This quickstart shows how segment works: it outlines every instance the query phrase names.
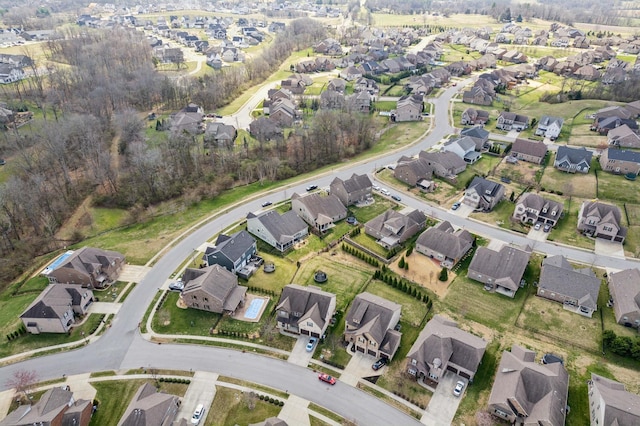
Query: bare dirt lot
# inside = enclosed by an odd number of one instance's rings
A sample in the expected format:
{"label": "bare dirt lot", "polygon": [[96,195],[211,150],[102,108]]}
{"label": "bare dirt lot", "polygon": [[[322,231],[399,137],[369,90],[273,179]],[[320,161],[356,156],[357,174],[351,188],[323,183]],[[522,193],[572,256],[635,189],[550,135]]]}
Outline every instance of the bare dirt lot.
{"label": "bare dirt lot", "polygon": [[515,164],[506,163],[506,156],[496,169],[495,172],[495,176],[507,177],[516,182],[523,184],[530,185],[535,184],[535,180],[536,172],[542,168],[538,165],[523,161],[519,161]]}
{"label": "bare dirt lot", "polygon": [[390,265],[389,268],[399,275],[420,285],[432,291],[441,298],[446,296],[450,284],[456,275],[450,271],[448,275],[448,282],[440,282],[438,278],[442,268],[440,266],[438,262],[419,253],[414,252],[410,256],[405,257],[405,261],[410,265],[408,270],[398,268],[398,264],[399,260]]}

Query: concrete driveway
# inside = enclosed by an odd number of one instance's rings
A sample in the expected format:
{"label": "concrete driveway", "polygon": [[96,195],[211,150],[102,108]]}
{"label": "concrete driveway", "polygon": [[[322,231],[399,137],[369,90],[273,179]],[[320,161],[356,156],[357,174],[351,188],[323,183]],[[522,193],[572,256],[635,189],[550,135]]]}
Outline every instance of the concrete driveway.
{"label": "concrete driveway", "polygon": [[215,396],[216,390],[215,383],[218,378],[218,374],[201,371],[196,371],[184,396],[178,413],[175,419],[185,418],[189,424],[194,411],[198,404],[203,404],[206,411],[201,423],[203,425]]}
{"label": "concrete driveway", "polygon": [[134,282],[138,283],[142,281],[142,280],[150,270],[151,268],[146,266],[134,265],[127,264],[123,268],[119,276],[118,275],[118,280],[124,282]]}
{"label": "concrete driveway", "polygon": [[609,256],[613,256],[623,258],[625,258],[624,249],[622,243],[603,240],[597,237],[595,240],[595,250],[594,250],[596,254],[601,254]]}
{"label": "concrete driveway", "polygon": [[[293,349],[290,354],[289,358],[286,360],[289,362],[303,367],[307,367],[309,363],[312,358],[314,352],[307,352],[306,350],[306,346],[309,341],[310,336],[299,336]],[[317,344],[315,345],[314,351],[317,349]]]}
{"label": "concrete driveway", "polygon": [[462,218],[467,218],[474,210],[475,209],[471,206],[461,203],[458,209],[456,210],[451,210],[452,214],[453,214]]}
{"label": "concrete driveway", "polygon": [[[467,380],[462,378],[451,372],[447,371],[445,375],[440,382],[430,401],[430,402],[421,419],[421,423],[431,426],[450,425],[455,415],[461,400],[464,394],[460,397],[454,396],[452,392],[458,380],[463,380],[467,385]],[[466,393],[466,384],[465,391]]]}
{"label": "concrete driveway", "polygon": [[355,387],[361,378],[381,375],[384,371],[387,368],[385,367],[377,371],[372,370],[372,365],[377,359],[373,357],[359,352],[352,353],[349,348],[348,351],[353,355],[340,377],[340,380]]}
{"label": "concrete driveway", "polygon": [[542,226],[539,230],[535,230],[532,226],[527,236],[528,238],[537,241],[546,241],[547,238],[549,234],[550,233],[544,232]]}

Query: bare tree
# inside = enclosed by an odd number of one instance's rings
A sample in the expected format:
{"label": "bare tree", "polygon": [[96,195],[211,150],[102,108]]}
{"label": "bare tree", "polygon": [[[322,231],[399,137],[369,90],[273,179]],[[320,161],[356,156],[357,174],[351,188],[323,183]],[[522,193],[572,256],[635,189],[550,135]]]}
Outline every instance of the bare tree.
{"label": "bare tree", "polygon": [[251,411],[255,408],[257,400],[257,396],[255,392],[251,391],[252,392],[245,392],[243,398],[246,405],[249,410]]}
{"label": "bare tree", "polygon": [[37,382],[38,378],[37,373],[33,370],[24,370],[22,369],[15,372],[11,378],[7,380],[6,384],[8,387],[15,388],[17,393],[22,393],[25,398],[28,398],[28,393],[32,386]]}

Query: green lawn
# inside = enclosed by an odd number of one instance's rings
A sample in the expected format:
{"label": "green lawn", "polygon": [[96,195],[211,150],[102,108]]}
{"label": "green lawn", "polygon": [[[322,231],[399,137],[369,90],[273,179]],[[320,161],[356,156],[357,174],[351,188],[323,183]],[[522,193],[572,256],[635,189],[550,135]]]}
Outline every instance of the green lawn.
{"label": "green lawn", "polygon": [[272,262],[275,266],[275,271],[272,273],[265,273],[262,267],[257,271],[254,274],[248,281],[246,285],[270,291],[279,292],[286,284],[290,283],[294,276],[296,271],[296,262],[286,257],[280,257],[268,253],[260,252],[260,256],[264,259],[265,263]]}
{"label": "green lawn", "polygon": [[352,215],[356,217],[359,222],[363,224],[383,213],[389,209],[396,208],[397,204],[389,199],[379,196],[374,193],[373,197],[375,201],[373,204],[359,208],[354,206],[350,206],[350,211]]}
{"label": "green lawn", "polygon": [[[317,256],[303,262],[295,276],[293,282],[302,285],[315,285],[320,287],[324,291],[336,294],[337,310],[345,310],[348,305],[355,296],[362,291],[362,288],[373,275],[372,269],[355,263],[347,264],[330,257],[324,256]],[[321,270],[327,273],[328,279],[326,283],[320,285],[315,282],[313,277],[317,270]]]}
{"label": "green lawn", "polygon": [[[596,180],[595,173],[592,171],[586,174],[580,173],[568,173],[557,170],[552,166],[555,160],[555,153],[552,153],[549,159],[549,166],[545,168],[540,184],[541,187],[548,191],[560,192],[565,196],[573,196],[587,199],[596,197]],[[596,162],[594,159],[592,162],[592,169]]]}
{"label": "green lawn", "polygon": [[377,111],[390,111],[394,109],[396,109],[396,102],[394,101],[378,101],[373,103],[373,108]]}
{"label": "green lawn", "polygon": [[399,304],[402,306],[402,319],[413,327],[419,327],[428,310],[426,304],[409,295],[378,280],[372,280],[367,287],[366,291]]}
{"label": "green lawn", "polygon": [[456,184],[454,186],[460,190],[465,188],[470,181],[475,175],[484,176],[489,175],[498,165],[503,158],[485,154],[484,154],[479,161],[474,164],[467,166],[466,170],[458,175]]}
{"label": "green lawn", "polygon": [[222,317],[220,314],[194,309],[184,309],[177,307],[180,292],[168,292],[165,300],[160,309],[153,314],[152,327],[155,332],[162,334],[194,335],[199,336],[209,336],[211,329],[215,327]]}
{"label": "green lawn", "polygon": [[521,225],[512,223],[511,219],[515,206],[515,204],[507,200],[503,200],[497,204],[491,212],[484,213],[482,212],[475,212],[471,213],[470,217],[490,224],[499,226],[506,229],[514,229],[522,232]]}
{"label": "green lawn", "polygon": [[376,239],[364,233],[364,228],[362,228],[362,232],[356,236],[350,237],[350,239],[373,252],[385,258],[386,258],[388,252],[386,249],[376,242]]}
{"label": "green lawn", "polygon": [[619,204],[623,203],[640,204],[640,181],[632,181],[625,179],[623,175],[617,175],[610,173],[601,170],[598,162],[597,173],[597,180],[598,184],[597,197],[602,200],[608,200]]}
{"label": "green lawn", "polygon": [[548,241],[557,241],[569,245],[593,250],[595,246],[594,241],[582,235],[577,231],[578,213],[581,205],[584,200],[570,197],[565,203],[563,215],[559,220],[548,237]]}
{"label": "green lawn", "polygon": [[282,408],[268,402],[262,401],[256,395],[253,401],[254,408],[249,408],[249,394],[241,391],[220,386],[216,386],[216,392],[214,400],[208,412],[204,425],[207,426],[219,425],[230,426],[245,426],[263,421],[267,418],[277,416]]}
{"label": "green lawn", "polygon": [[[145,380],[124,380],[120,381],[109,381],[93,382],[92,386],[96,388],[97,392],[95,399],[99,402],[98,409],[91,419],[90,425],[95,426],[116,426],[120,420],[132,398],[140,386],[149,381]],[[157,382],[160,387],[160,391],[181,397],[185,394],[188,385],[162,382]]]}

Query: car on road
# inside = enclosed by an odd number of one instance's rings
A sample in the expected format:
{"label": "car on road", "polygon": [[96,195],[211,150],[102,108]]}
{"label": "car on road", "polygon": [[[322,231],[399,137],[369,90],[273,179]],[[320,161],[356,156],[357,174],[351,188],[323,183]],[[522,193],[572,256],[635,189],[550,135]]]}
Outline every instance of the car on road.
{"label": "car on road", "polygon": [[198,404],[192,416],[191,420],[191,424],[194,425],[199,425],[202,418],[203,418],[205,410],[203,404]]}
{"label": "car on road", "polygon": [[541,222],[537,222],[534,226],[534,230],[540,230],[542,226]]}
{"label": "car on road", "polygon": [[169,290],[181,292],[184,288],[184,282],[178,281],[180,282],[174,282],[169,285]]}
{"label": "car on road", "polygon": [[453,210],[457,210],[460,206],[461,204],[460,202],[456,202],[452,205],[451,209]]}
{"label": "car on road", "polygon": [[336,381],[336,378],[324,373],[320,373],[318,377],[320,381],[322,381],[332,385],[335,385]]}
{"label": "car on road", "polygon": [[372,189],[376,191],[380,191],[381,188],[377,185],[373,184],[375,185],[372,185]]}
{"label": "car on road", "polygon": [[453,390],[453,395],[459,397],[462,393],[465,386],[465,383],[462,381],[458,381],[455,386]]}
{"label": "car on road", "polygon": [[543,231],[549,233],[551,229],[551,225],[549,224],[545,224],[543,230]]}
{"label": "car on road", "polygon": [[399,202],[401,201],[401,197],[399,196],[394,194],[394,195],[391,196],[392,199]]}
{"label": "car on road", "polygon": [[389,196],[390,194],[390,192],[385,188],[381,188],[380,191],[383,195]]}
{"label": "car on road", "polygon": [[308,352],[312,352],[317,342],[317,338],[313,337],[312,336],[309,340],[309,341],[306,346],[306,351]]}
{"label": "car on road", "polygon": [[379,370],[380,369],[388,363],[388,359],[386,358],[380,358],[372,365],[372,369],[375,371]]}
{"label": "car on road", "polygon": [[312,191],[318,188],[318,185],[313,184],[311,185],[310,185],[306,187],[306,191]]}
{"label": "car on road", "polygon": [[273,202],[267,201],[263,203],[262,202],[262,207],[267,207],[273,204],[271,203]]}

